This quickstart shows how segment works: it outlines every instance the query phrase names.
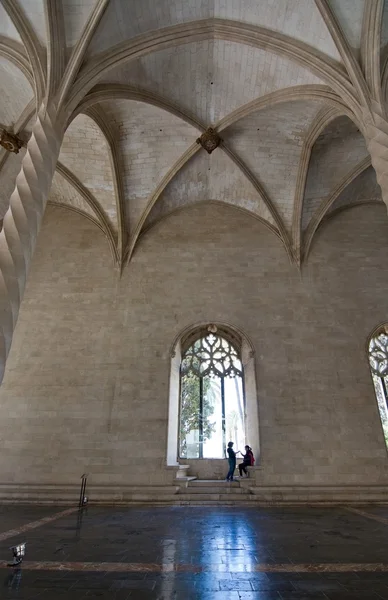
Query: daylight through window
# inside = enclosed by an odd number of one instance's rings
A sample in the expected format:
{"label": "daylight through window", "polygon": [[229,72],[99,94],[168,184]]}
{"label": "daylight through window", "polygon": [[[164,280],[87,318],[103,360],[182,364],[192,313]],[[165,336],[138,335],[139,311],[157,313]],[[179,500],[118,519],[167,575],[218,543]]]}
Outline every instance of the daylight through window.
{"label": "daylight through window", "polygon": [[388,396],[387,392],[388,386],[388,334],[384,331],[371,338],[369,346],[369,361],[379,410],[387,448],[388,448]]}
{"label": "daylight through window", "polygon": [[236,449],[243,448],[245,443],[245,409],[243,383],[243,369],[240,356],[230,342],[220,336],[209,333],[192,344],[182,357],[180,376],[181,383],[179,453],[180,458],[225,458],[227,441],[233,441]]}

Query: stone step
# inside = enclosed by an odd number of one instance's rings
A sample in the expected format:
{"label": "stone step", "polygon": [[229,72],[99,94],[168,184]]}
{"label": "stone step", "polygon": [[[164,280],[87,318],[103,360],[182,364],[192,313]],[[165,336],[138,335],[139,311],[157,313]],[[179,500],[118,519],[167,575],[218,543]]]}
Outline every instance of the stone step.
{"label": "stone step", "polygon": [[188,485],[190,487],[206,487],[221,486],[227,488],[227,487],[240,488],[240,481],[237,480],[232,482],[228,482],[224,480],[203,480],[197,479],[189,482]]}
{"label": "stone step", "polygon": [[145,493],[143,494],[131,494],[123,495],[111,498],[105,498],[101,497],[97,498],[92,498],[90,502],[91,505],[119,505],[142,504],[152,504],[159,505],[166,504],[168,505],[173,503],[180,496],[177,494],[170,494],[154,495]]}
{"label": "stone step", "polygon": [[199,494],[218,494],[229,495],[230,493],[243,495],[247,493],[247,490],[243,488],[232,486],[225,487],[221,486],[192,486],[190,485],[186,487],[182,487],[180,493]]}
{"label": "stone step", "polygon": [[[246,500],[244,496],[238,500],[199,500],[195,498],[190,500],[184,499],[185,497],[180,498],[179,496],[175,496],[175,500],[171,502],[172,505],[177,506],[218,506],[222,507],[237,506],[247,506],[251,507],[258,506],[259,502],[253,499],[255,497],[249,496]],[[265,503],[264,506],[268,506]]]}
{"label": "stone step", "polygon": [[234,501],[239,502],[245,499],[253,500],[254,496],[248,493],[244,494],[231,493],[227,494],[221,493],[197,493],[193,494],[189,493],[180,493],[179,497],[187,501],[204,501],[208,500],[224,502],[229,501]]}

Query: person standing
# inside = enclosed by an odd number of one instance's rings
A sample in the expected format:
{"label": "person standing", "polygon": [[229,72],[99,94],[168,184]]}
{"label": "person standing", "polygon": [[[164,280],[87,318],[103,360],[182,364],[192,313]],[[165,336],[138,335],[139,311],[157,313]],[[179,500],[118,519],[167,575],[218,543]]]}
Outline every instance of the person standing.
{"label": "person standing", "polygon": [[246,468],[248,466],[253,466],[254,462],[254,458],[252,450],[247,444],[245,447],[245,454],[241,455],[243,456],[243,461],[239,466],[240,477],[243,477],[242,476],[243,471],[247,477],[248,474]]}
{"label": "person standing", "polygon": [[227,446],[228,461],[229,465],[229,470],[226,479],[226,481],[233,481],[233,477],[236,466],[236,454],[233,449],[233,442],[230,441]]}

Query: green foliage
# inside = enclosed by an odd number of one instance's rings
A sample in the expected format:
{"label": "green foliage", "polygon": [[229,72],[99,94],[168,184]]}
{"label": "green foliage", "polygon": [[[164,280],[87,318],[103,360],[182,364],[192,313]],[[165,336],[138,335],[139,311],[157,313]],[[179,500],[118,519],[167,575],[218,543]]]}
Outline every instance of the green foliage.
{"label": "green foliage", "polygon": [[[185,458],[187,449],[186,437],[189,432],[193,430],[199,430],[200,418],[199,410],[200,404],[200,390],[199,377],[190,371],[181,378],[181,403],[180,426],[180,456]],[[210,438],[215,429],[215,423],[210,422],[210,418],[214,412],[214,408],[211,401],[211,380],[206,376],[203,380],[203,442]]]}

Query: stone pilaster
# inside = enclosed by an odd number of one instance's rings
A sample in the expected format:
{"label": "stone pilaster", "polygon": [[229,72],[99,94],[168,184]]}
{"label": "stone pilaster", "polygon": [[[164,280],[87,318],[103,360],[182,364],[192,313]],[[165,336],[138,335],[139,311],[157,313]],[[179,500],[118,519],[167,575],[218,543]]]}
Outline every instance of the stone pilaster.
{"label": "stone pilaster", "polygon": [[6,360],[9,352],[23,294],[27,275],[46,205],[63,137],[63,129],[57,126],[54,112],[46,108],[38,114],[20,171],[16,180],[16,185],[10,199],[10,204],[4,218],[3,228],[0,234],[0,384],[3,378]]}
{"label": "stone pilaster", "polygon": [[388,211],[388,122],[380,111],[374,110],[365,118],[364,125],[364,133],[369,153],[370,153],[371,161],[376,173],[377,180],[380,186],[382,193],[382,198],[386,205]]}

